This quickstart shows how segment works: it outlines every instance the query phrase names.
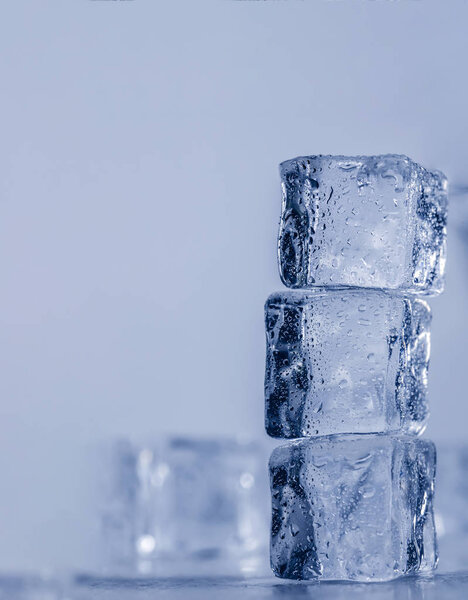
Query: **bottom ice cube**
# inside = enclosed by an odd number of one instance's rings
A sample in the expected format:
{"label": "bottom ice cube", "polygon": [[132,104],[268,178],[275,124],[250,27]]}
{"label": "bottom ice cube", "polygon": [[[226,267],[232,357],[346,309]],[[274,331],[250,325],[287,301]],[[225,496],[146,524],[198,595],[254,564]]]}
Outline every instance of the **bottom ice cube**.
{"label": "bottom ice cube", "polygon": [[272,497],[271,566],[276,575],[282,578],[373,581],[386,581],[408,573],[429,572],[437,565],[437,552],[432,504],[434,485],[436,455],[434,443],[426,440],[378,434],[361,435],[337,435],[291,442],[274,450],[270,459],[270,480]]}

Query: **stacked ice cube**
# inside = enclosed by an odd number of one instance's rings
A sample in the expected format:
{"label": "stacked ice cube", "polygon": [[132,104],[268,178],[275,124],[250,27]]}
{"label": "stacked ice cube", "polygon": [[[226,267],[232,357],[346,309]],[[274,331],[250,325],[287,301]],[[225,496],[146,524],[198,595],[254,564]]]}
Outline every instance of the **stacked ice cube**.
{"label": "stacked ice cube", "polygon": [[415,436],[424,430],[428,414],[426,392],[430,342],[430,308],[419,296],[441,293],[443,287],[447,186],[444,175],[430,172],[404,156],[389,155],[365,157],[319,156],[300,157],[280,164],[283,198],[279,242],[279,264],[282,281],[293,290],[270,295],[265,308],[267,347],[265,389],[267,434],[277,438],[297,438],[274,451],[269,462],[272,499],[271,566],[277,576],[294,579],[335,579],[383,581],[405,574],[430,571],[436,567],[437,555],[432,503],[436,457],[433,443]]}

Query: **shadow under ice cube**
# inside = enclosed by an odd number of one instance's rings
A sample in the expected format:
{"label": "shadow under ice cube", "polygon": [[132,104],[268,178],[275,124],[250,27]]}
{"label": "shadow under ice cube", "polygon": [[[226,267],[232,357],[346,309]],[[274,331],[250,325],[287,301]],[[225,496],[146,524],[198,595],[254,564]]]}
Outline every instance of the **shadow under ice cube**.
{"label": "shadow under ice cube", "polygon": [[340,433],[405,432],[420,433],[424,428],[428,415],[426,392],[430,343],[429,330],[431,317],[429,307],[424,301],[377,290],[349,290],[340,290],[278,293],[270,296],[265,308],[267,351],[265,385],[265,422],[267,433],[272,437],[293,438]]}
{"label": "shadow under ice cube", "polygon": [[316,286],[355,286],[405,290],[428,293],[442,292],[445,254],[447,199],[447,183],[444,174],[430,172],[404,156],[394,155],[345,157],[345,156],[302,156],[280,164],[283,193],[282,213],[279,237],[279,260],[281,279],[290,288],[308,288]]}
{"label": "shadow under ice cube", "polygon": [[437,564],[437,553],[432,504],[436,456],[433,442],[412,437],[396,437],[385,435],[343,435],[295,441],[274,450],[270,459],[270,477],[272,498],[271,565],[276,576],[292,579],[311,579],[373,581],[385,581],[409,573],[429,573]]}

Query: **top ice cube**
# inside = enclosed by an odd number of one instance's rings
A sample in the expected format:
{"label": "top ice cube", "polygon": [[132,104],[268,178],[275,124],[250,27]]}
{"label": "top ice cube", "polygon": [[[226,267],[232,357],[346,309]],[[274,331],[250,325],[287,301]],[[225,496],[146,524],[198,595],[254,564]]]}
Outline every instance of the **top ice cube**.
{"label": "top ice cube", "polygon": [[447,179],[441,172],[430,172],[404,155],[358,156],[354,157],[318,155],[294,158],[280,164],[283,195],[278,251],[280,272],[283,283],[292,288],[332,287],[353,286],[399,290],[415,293],[436,294],[442,292],[445,258],[447,202]]}

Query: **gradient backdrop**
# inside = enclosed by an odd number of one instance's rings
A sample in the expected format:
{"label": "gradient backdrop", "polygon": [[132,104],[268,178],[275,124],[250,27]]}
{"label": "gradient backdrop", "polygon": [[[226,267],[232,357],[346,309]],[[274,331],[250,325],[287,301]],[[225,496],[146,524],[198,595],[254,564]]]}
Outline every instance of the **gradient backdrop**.
{"label": "gradient backdrop", "polygon": [[[280,284],[276,263],[276,237],[280,208],[279,161],[303,153],[405,153],[429,167],[443,169],[454,182],[468,182],[467,1],[459,0],[240,1],[76,0],[11,0],[0,7],[0,307],[0,570],[81,566],[92,560],[95,549],[92,493],[87,485],[91,445],[118,434],[137,436],[177,431],[190,434],[243,433],[263,439],[263,301]],[[432,413],[428,434],[436,440],[466,437],[468,410],[466,393],[468,313],[466,305],[468,246],[451,221],[446,294],[434,301],[433,348],[430,381]]]}

